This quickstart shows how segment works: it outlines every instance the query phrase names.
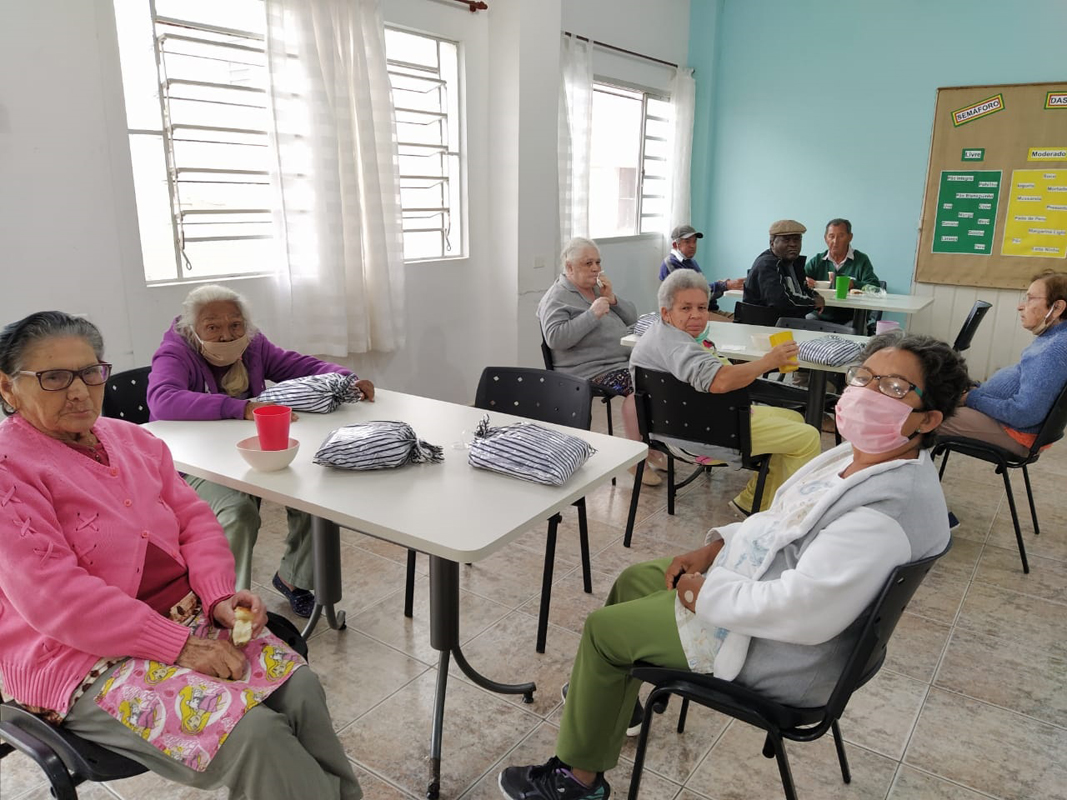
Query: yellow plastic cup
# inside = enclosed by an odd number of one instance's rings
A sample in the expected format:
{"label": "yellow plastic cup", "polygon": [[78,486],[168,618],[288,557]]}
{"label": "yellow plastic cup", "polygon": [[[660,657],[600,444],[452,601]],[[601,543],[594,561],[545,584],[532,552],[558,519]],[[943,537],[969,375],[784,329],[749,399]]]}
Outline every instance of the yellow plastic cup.
{"label": "yellow plastic cup", "polygon": [[[786,330],[769,336],[770,344],[772,348],[782,343],[793,340],[793,333],[789,330]],[[794,362],[791,364],[787,364],[779,367],[779,371],[783,373],[795,371],[798,369],[798,365]]]}

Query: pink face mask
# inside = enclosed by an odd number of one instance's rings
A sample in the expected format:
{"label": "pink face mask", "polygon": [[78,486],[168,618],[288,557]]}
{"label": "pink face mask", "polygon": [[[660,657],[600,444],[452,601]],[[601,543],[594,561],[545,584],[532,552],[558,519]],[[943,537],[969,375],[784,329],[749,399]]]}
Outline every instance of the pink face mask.
{"label": "pink face mask", "polygon": [[916,410],[901,400],[889,397],[876,390],[847,385],[836,405],[836,419],[838,430],[843,438],[849,441],[857,449],[865,453],[880,454],[893,451],[908,443],[912,438],[902,434],[901,429],[910,413]]}

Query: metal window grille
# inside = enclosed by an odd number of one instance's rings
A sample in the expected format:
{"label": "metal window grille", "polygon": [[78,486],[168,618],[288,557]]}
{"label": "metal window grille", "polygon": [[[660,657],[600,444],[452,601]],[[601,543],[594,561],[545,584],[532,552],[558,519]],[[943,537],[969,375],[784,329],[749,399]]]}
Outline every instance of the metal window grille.
{"label": "metal window grille", "polygon": [[465,255],[462,203],[463,192],[460,163],[459,47],[453,42],[411,32],[386,28],[387,67],[391,83],[398,141],[400,186],[405,260],[441,259]]}

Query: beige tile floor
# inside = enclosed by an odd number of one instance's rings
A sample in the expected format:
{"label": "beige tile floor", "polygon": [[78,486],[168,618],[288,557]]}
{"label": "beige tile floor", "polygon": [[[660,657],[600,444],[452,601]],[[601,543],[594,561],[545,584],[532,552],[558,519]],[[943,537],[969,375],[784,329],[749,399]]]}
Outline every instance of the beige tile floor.
{"label": "beige tile floor", "polygon": [[[1002,486],[989,466],[955,456],[945,480],[946,497],[962,521],[951,554],[934,569],[902,620],[882,673],[854,697],[841,724],[854,775],[851,786],[841,782],[830,738],[789,748],[798,791],[804,800],[841,798],[962,800],[1067,798],[1067,527],[1067,446],[1059,445],[1046,454],[1033,472],[1043,533],[1035,538],[1028,520],[1024,525],[1032,572],[1022,575]],[[585,615],[601,603],[615,574],[629,562],[677,553],[701,543],[706,528],[734,517],[725,504],[748,476],[722,471],[685,489],[673,518],[665,514],[665,489],[644,489],[633,549],[621,547],[630,480],[600,489],[588,498],[595,593],[585,596],[581,587],[574,513],[568,514],[560,533],[547,653],[536,655],[534,645],[544,529],[539,525],[508,549],[463,570],[462,631],[467,657],[484,673],[499,680],[535,679],[539,687],[534,705],[484,692],[455,672],[450,679],[445,730],[442,798],[497,798],[496,773],[506,764],[539,762],[551,755],[560,714],[559,687],[567,678]],[[414,621],[402,618],[404,551],[354,532],[344,533],[343,556],[348,630],[340,634],[320,628],[310,642],[312,664],[324,680],[334,721],[369,798],[423,798],[436,658],[428,643],[426,562],[421,559]],[[760,755],[761,737],[753,729],[702,709],[694,709],[685,735],[677,735],[669,721],[676,703],[654,729],[641,795],[652,800],[734,800],[782,797],[775,764]],[[88,800],[224,797],[224,792],[201,794],[143,776],[109,785],[85,787],[80,795]],[[278,560],[284,512],[268,505],[255,563],[254,580],[277,611],[286,606],[268,586]],[[19,755],[0,761],[0,796],[5,800],[47,798],[48,791],[32,764]],[[628,741],[620,766],[609,775],[616,797],[625,797],[634,748]]]}

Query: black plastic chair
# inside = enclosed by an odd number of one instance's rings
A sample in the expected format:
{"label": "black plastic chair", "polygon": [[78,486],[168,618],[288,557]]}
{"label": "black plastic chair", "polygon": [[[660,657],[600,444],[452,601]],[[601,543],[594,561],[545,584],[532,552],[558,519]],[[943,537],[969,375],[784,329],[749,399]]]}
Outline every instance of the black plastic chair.
{"label": "black plastic chair", "polygon": [[[487,367],[482,373],[476,395],[475,407],[523,417],[534,420],[589,430],[591,422],[592,388],[588,380],[560,372],[514,367]],[[547,634],[557,530],[562,517],[558,512],[548,520],[541,598],[535,651],[544,654]],[[592,592],[590,559],[585,497],[573,502],[578,511],[579,537],[582,566],[583,588],[586,593]],[[416,551],[408,549],[404,616],[412,617],[416,556]]]}
{"label": "black plastic chair", "polygon": [[654,686],[645,704],[645,713],[635,755],[628,800],[637,799],[654,707],[662,708],[672,694],[683,698],[677,730],[683,733],[690,700],[766,731],[763,756],[777,759],[786,800],[796,800],[797,796],[783,740],[811,742],[832,729],[844,783],[851,783],[851,776],[838,721],[853,693],[877,673],[885,659],[888,642],[909,601],[935,562],[951,549],[951,543],[941,553],[900,566],[893,570],[880,594],[866,613],[865,621],[844,668],[825,706],[810,708],[796,708],[772,701],[733,682],[700,673],[640,665],[631,670],[632,676]]}
{"label": "black plastic chair", "polygon": [[[882,320],[884,311],[880,309],[875,311],[869,312],[867,318],[868,322],[867,331],[868,335],[874,335],[876,328],[876,323]],[[883,291],[888,291],[887,281],[881,280],[879,284]],[[853,333],[856,331],[849,331]]]}
{"label": "black plastic chair", "polygon": [[772,307],[747,303],[739,300],[735,305],[733,322],[754,325],[775,326],[779,318],[788,317],[804,316],[805,312],[799,310],[795,312],[785,311]]}
{"label": "black plastic chair", "polygon": [[978,300],[974,304],[953,344],[953,349],[958,352],[962,352],[970,348],[974,336],[982,320],[992,305],[985,301]]}
{"label": "black plastic chair", "polygon": [[[593,397],[598,397],[605,406],[607,422],[608,435],[613,435],[613,423],[611,405],[611,400],[622,395],[607,388],[589,383]],[[542,333],[541,349],[545,370],[555,371],[552,353]],[[610,480],[613,486],[618,482],[614,477]]]}
{"label": "black plastic chair", "polygon": [[943,478],[950,454],[956,452],[994,464],[996,473],[1002,475],[1013,521],[1015,534],[1024,573],[1029,573],[1028,562],[1008,469],[1022,469],[1035,536],[1040,534],[1033,494],[1027,467],[1037,461],[1043,448],[1063,438],[1067,422],[1067,386],[1065,384],[1037,434],[1034,442],[1026,456],[1022,456],[984,441],[956,436],[939,436],[933,450],[933,456],[944,454],[938,477]]}
{"label": "black plastic chair", "polygon": [[[56,727],[31,713],[13,701],[0,703],[0,759],[16,751],[26,754],[41,768],[50,784],[52,796],[58,800],[77,800],[77,786],[84,782],[106,782],[135,776],[148,771],[140,763],[75,735],[63,727]],[[306,659],[308,654],[307,644],[296,627],[284,617],[268,612],[268,628]]]}
{"label": "black plastic chair", "polygon": [[107,380],[103,401],[102,412],[105,417],[122,419],[137,424],[149,422],[149,411],[147,403],[147,383],[151,368],[147,366],[124,371],[113,375]]}
{"label": "black plastic chair", "polygon": [[775,327],[797,330],[804,330],[827,333],[839,333],[852,335],[854,331],[852,326],[816,319],[789,317],[781,317],[775,322]]}
{"label": "black plastic chair", "polygon": [[[637,367],[635,371],[635,398],[638,421],[642,439],[651,449],[664,453],[667,458],[668,513],[673,516],[676,492],[715,467],[699,466],[681,483],[675,484],[675,458],[670,449],[656,437],[665,436],[737,452],[740,456],[740,467],[759,471],[752,508],[758,509],[761,504],[770,456],[751,454],[750,427],[750,395],[748,387],[725,393],[699,392],[691,386],[667,373]],[[623,545],[629,547],[631,542],[645,461],[640,461],[637,467]]]}

